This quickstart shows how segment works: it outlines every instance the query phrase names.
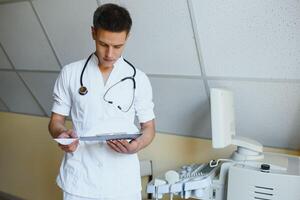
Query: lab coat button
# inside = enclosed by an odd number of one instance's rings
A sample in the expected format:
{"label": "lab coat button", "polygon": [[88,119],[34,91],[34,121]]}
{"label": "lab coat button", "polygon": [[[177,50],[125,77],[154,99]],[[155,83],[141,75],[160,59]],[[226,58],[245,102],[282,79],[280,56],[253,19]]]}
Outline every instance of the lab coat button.
{"label": "lab coat button", "polygon": [[100,162],[98,162],[98,167],[103,167],[103,164]]}

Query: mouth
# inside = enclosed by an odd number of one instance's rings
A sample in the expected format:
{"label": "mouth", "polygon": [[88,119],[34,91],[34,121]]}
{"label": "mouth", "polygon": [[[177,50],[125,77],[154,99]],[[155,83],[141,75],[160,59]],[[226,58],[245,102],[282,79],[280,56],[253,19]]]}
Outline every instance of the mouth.
{"label": "mouth", "polygon": [[109,62],[114,62],[114,59],[104,58],[103,59],[104,61]]}

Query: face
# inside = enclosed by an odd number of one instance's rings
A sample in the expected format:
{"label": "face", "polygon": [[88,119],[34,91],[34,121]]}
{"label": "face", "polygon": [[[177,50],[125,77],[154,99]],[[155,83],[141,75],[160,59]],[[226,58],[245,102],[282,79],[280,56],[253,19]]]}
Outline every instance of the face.
{"label": "face", "polygon": [[112,32],[105,30],[101,29],[97,29],[97,30],[92,27],[92,31],[93,39],[95,40],[96,50],[96,54],[100,62],[100,67],[112,67],[113,65],[119,58],[121,56],[125,46],[125,44],[127,40],[127,35],[128,35],[126,31],[120,32]]}

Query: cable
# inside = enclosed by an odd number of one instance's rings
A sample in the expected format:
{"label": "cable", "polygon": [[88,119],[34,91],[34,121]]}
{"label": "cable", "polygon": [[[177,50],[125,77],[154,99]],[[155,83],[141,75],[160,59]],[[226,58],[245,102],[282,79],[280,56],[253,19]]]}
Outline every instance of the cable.
{"label": "cable", "polygon": [[233,160],[229,159],[218,159],[217,161],[215,160],[211,160],[209,163],[210,167],[216,167],[220,164],[218,163],[222,161],[229,162],[233,162]]}

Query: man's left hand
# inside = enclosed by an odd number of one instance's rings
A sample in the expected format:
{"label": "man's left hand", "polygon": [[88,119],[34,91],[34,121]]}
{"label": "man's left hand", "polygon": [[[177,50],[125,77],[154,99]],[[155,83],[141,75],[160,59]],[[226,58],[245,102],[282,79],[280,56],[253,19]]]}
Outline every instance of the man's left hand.
{"label": "man's left hand", "polygon": [[117,152],[122,153],[128,154],[132,154],[138,152],[139,148],[139,145],[137,140],[132,140],[129,142],[126,140],[111,140],[107,141],[108,146]]}

